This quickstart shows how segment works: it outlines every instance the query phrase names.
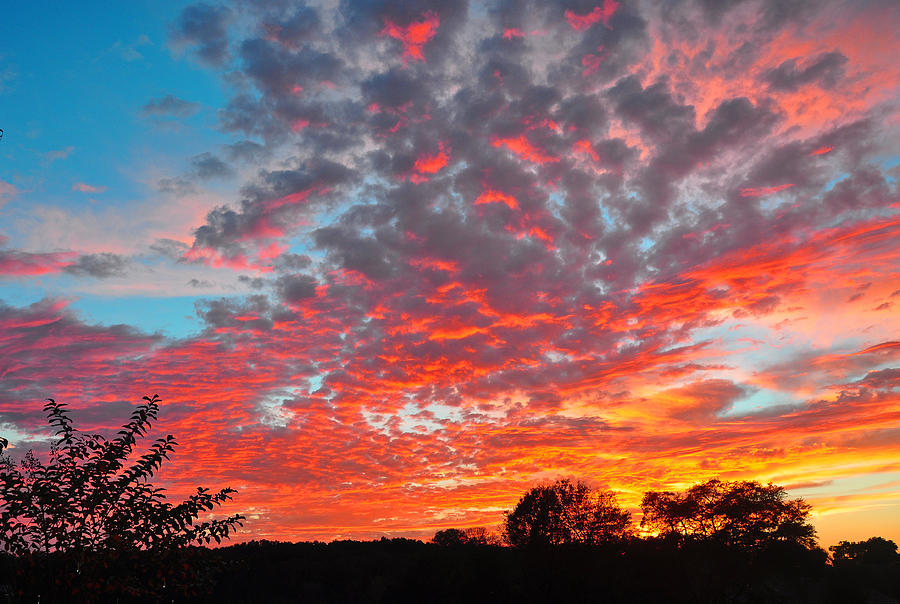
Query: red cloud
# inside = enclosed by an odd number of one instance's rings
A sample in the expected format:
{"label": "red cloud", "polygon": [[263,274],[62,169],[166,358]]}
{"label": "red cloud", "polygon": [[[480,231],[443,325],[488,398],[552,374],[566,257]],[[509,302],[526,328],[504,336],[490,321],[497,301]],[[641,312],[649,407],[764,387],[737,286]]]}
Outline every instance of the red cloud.
{"label": "red cloud", "polygon": [[416,159],[413,170],[417,173],[410,177],[410,180],[417,183],[428,181],[426,174],[433,174],[438,172],[448,164],[450,158],[447,144],[442,141],[439,145],[439,151],[435,154],[422,154]]}
{"label": "red cloud", "polygon": [[620,5],[616,0],[604,0],[603,6],[597,6],[587,14],[579,15],[570,10],[565,10],[565,16],[573,29],[580,31],[586,29],[596,23],[601,22],[609,29],[609,21]]}
{"label": "red cloud", "polygon": [[422,14],[422,20],[405,26],[400,26],[385,18],[385,26],[381,33],[387,35],[400,41],[404,47],[403,58],[424,61],[423,46],[434,37],[441,22],[435,13],[429,11]]}
{"label": "red cloud", "polygon": [[811,156],[821,155],[826,154],[832,151],[835,148],[831,146],[825,146],[818,148],[808,154]]}
{"label": "red cloud", "polygon": [[573,153],[578,154],[586,155],[591,158],[595,162],[599,162],[600,160],[599,156],[592,146],[589,140],[585,139],[577,141],[573,144]]}
{"label": "red cloud", "polygon": [[510,138],[491,137],[491,144],[495,147],[504,146],[520,158],[533,163],[542,164],[558,162],[559,158],[551,155],[540,149],[531,143],[523,134],[519,136]]}
{"label": "red cloud", "polygon": [[502,203],[513,209],[518,209],[519,207],[517,200],[511,195],[492,189],[488,189],[480,194],[475,200],[473,204],[478,205],[492,203]]}
{"label": "red cloud", "polygon": [[14,251],[6,251],[0,250],[0,275],[22,276],[33,275],[39,275],[59,272],[64,268],[73,264],[79,254],[72,252],[40,253],[33,253]]}
{"label": "red cloud", "polygon": [[[271,252],[273,246],[278,246],[274,243],[269,246],[257,252],[256,258],[248,257],[247,253],[239,253],[225,254],[213,249],[205,247],[191,247],[184,255],[184,259],[193,262],[201,262],[209,266],[216,268],[226,267],[238,271],[255,271],[263,273],[268,273],[274,270],[270,262],[274,257]],[[272,232],[273,237],[283,235],[283,231]]]}
{"label": "red cloud", "polygon": [[743,197],[756,197],[767,196],[789,188],[795,185],[791,183],[783,184],[770,187],[748,188],[744,188],[740,189],[740,195]]}
{"label": "red cloud", "polygon": [[604,52],[603,54],[604,48],[602,45],[597,47],[597,54],[588,54],[583,56],[581,62],[585,68],[582,72],[582,76],[586,77],[597,72],[605,57]]}
{"label": "red cloud", "polygon": [[269,200],[264,203],[263,206],[267,211],[272,211],[287,206],[296,205],[306,201],[310,194],[317,190],[314,186],[311,188],[286,195],[279,198]]}

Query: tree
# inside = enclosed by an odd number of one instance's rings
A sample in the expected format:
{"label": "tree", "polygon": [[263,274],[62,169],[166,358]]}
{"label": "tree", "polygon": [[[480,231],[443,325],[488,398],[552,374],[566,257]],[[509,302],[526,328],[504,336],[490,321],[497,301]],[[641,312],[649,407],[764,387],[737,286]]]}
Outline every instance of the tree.
{"label": "tree", "polygon": [[857,542],[840,541],[838,545],[829,547],[834,564],[900,564],[900,556],[897,544],[892,541],[879,537],[873,537],[865,541]]}
{"label": "tree", "polygon": [[[202,487],[181,503],[174,505],[166,500],[165,489],[153,486],[150,480],[178,443],[172,435],[157,439],[142,456],[130,461],[138,438],[146,436],[158,413],[160,398],[155,395],[136,408],[115,438],[109,440],[98,434],[86,434],[74,428],[65,404],[49,399],[44,409],[58,438],[52,446],[46,464],[29,451],[17,467],[7,455],[0,466],[0,547],[13,555],[28,558],[41,555],[59,568],[74,567],[75,574],[81,576],[87,567],[109,566],[110,555],[117,560],[141,552],[161,554],[195,543],[220,542],[242,524],[243,516],[237,514],[226,518],[196,522],[200,515],[231,499],[235,489],[226,488],[214,493]],[[5,439],[0,439],[0,452],[9,444]]]}
{"label": "tree", "polygon": [[651,491],[646,493],[642,502],[643,517],[640,526],[662,536],[690,539],[712,540],[731,546],[754,549],[776,542],[791,542],[809,549],[816,547],[815,530],[807,521],[811,507],[801,499],[788,499],[785,488],[771,484],[763,485],[754,481],[724,482],[715,479],[692,486],[683,493]]}
{"label": "tree", "polygon": [[630,513],[619,507],[614,493],[610,491],[597,491],[580,482],[574,483],[566,479],[557,481],[553,484],[533,488],[522,497],[513,511],[507,512],[505,517],[504,534],[507,541],[514,546],[557,545],[575,543],[592,545],[625,539],[631,536],[633,532]]}
{"label": "tree", "polygon": [[491,533],[484,527],[473,527],[464,529],[454,528],[443,529],[436,532],[432,539],[433,543],[443,546],[468,545],[495,545],[499,544],[499,540],[496,534]]}

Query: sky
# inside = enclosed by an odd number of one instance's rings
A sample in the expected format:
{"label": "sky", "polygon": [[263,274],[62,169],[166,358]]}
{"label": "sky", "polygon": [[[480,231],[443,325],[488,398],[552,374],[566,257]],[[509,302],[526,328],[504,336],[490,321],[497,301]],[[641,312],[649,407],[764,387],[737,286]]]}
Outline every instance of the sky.
{"label": "sky", "polygon": [[237,540],[429,537],[440,528],[496,525],[530,486],[568,476],[614,492],[637,520],[644,491],[682,488],[708,479],[769,481],[810,502],[822,545],[879,535],[900,542],[900,41],[900,5],[891,0],[581,0],[243,1],[220,4],[138,0],[126,4],[25,2],[8,11],[0,60],[0,427],[16,453],[46,449],[50,434],[40,407],[47,396],[68,403],[80,428],[104,433],[122,424],[142,396],[158,393],[164,401],[154,435],[175,434],[180,446],[159,478],[174,499],[202,486],[240,490],[223,513],[243,512],[248,519]]}

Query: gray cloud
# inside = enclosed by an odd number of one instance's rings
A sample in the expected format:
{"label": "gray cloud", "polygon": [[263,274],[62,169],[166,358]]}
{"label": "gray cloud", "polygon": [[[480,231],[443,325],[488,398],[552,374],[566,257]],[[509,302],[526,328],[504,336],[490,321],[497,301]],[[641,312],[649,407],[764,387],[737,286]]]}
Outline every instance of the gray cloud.
{"label": "gray cloud", "polygon": [[170,38],[176,45],[192,47],[196,55],[202,62],[215,66],[221,65],[229,58],[227,32],[227,24],[233,14],[229,8],[220,5],[216,6],[200,2],[184,8],[176,21],[170,28]]}
{"label": "gray cloud", "polygon": [[74,263],[68,265],[62,268],[63,271],[74,275],[83,276],[89,276],[97,278],[106,278],[125,275],[130,262],[126,257],[110,253],[105,252],[93,254],[84,254],[79,256]]}
{"label": "gray cloud", "polygon": [[200,109],[199,104],[181,99],[170,94],[168,94],[162,97],[148,101],[142,108],[142,114],[146,116],[170,116],[184,118],[189,117],[197,113]]}
{"label": "gray cloud", "polygon": [[190,159],[190,163],[193,169],[194,174],[201,180],[205,180],[213,178],[220,178],[232,176],[234,171],[231,167],[214,154],[206,152],[195,156]]}
{"label": "gray cloud", "polygon": [[816,82],[824,88],[832,88],[843,76],[844,68],[848,61],[847,57],[837,51],[822,54],[804,63],[801,69],[796,59],[790,59],[783,62],[777,67],[766,72],[763,77],[764,81],[768,83],[771,88],[781,91],[793,91],[805,85]]}

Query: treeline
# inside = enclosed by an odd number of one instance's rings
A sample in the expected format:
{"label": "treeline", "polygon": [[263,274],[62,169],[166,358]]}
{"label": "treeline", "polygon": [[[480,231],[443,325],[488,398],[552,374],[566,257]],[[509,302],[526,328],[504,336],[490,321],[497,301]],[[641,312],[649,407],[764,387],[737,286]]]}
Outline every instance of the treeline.
{"label": "treeline", "polygon": [[630,513],[619,506],[614,492],[593,489],[583,483],[564,479],[549,485],[536,486],[522,496],[513,510],[505,513],[501,534],[492,536],[484,529],[445,529],[435,534],[433,541],[440,544],[489,543],[506,544],[517,547],[535,547],[571,544],[596,545],[627,541],[640,534],[658,537],[680,544],[689,541],[706,541],[748,550],[757,550],[775,543],[790,543],[809,549],[817,548],[815,528],[807,521],[812,507],[801,499],[789,499],[784,487],[752,481],[724,482],[716,478],[693,486],[682,492],[652,491],[646,492],[641,503],[642,515],[639,525],[635,525]]}
{"label": "treeline", "polygon": [[678,544],[667,538],[633,539],[612,543],[585,545],[576,543],[545,547],[509,547],[475,542],[448,546],[406,539],[384,539],[366,542],[296,543],[252,542],[206,551],[216,565],[218,577],[207,597],[208,602],[245,602],[376,603],[413,602],[568,603],[572,602],[698,604],[739,603],[844,604],[900,601],[900,566],[896,553],[890,558],[827,561],[824,552],[785,542],[752,552],[711,541],[691,540]]}

